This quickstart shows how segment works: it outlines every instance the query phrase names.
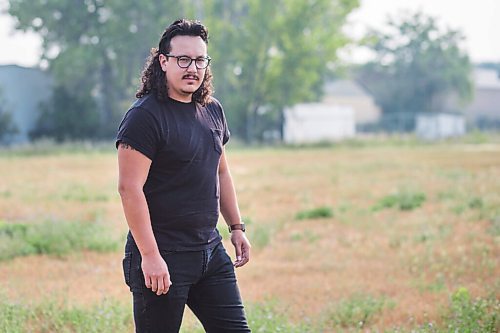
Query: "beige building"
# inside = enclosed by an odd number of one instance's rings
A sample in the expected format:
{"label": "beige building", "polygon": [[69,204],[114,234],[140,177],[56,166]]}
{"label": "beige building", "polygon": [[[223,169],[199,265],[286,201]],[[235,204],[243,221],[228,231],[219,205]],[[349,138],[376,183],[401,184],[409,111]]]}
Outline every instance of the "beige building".
{"label": "beige building", "polygon": [[382,113],[381,109],[376,105],[372,96],[365,91],[362,87],[352,80],[344,80],[346,79],[329,82],[325,85],[325,94],[322,102],[329,105],[334,105],[338,107],[346,107],[351,108],[354,112],[354,117],[356,125],[364,125],[377,122],[380,118]]}
{"label": "beige building", "polygon": [[283,132],[285,142],[294,144],[320,142],[335,141],[354,137],[357,131],[361,126],[377,122],[381,115],[381,111],[379,107],[375,105],[373,98],[368,94],[357,84],[353,81],[349,80],[338,80],[327,83],[324,88],[325,92],[323,99],[316,103],[307,103],[299,104],[285,110],[284,114],[285,118]]}
{"label": "beige building", "polygon": [[475,88],[473,101],[465,107],[464,112],[467,122],[473,125],[484,125],[488,126],[488,122],[495,123],[500,127],[500,77],[497,71],[490,69],[475,68],[474,73],[473,72]]}

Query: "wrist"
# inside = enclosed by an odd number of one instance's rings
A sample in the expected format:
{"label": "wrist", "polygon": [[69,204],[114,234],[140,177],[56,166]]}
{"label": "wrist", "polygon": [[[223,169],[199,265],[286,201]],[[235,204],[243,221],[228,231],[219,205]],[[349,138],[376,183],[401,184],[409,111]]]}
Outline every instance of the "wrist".
{"label": "wrist", "polygon": [[238,230],[244,232],[246,231],[245,223],[241,222],[240,223],[232,224],[228,226],[228,229],[230,233],[231,233]]}
{"label": "wrist", "polygon": [[160,252],[159,252],[158,248],[154,249],[151,249],[140,251],[141,257],[147,257],[152,258],[150,257],[160,256]]}

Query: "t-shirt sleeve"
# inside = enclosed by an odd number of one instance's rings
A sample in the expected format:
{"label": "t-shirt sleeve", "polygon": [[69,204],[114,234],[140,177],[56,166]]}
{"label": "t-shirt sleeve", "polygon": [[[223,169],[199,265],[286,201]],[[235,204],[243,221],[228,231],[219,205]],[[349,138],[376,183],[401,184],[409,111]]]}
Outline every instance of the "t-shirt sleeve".
{"label": "t-shirt sleeve", "polygon": [[223,141],[222,142],[224,146],[229,140],[231,135],[226,119],[224,110],[222,104],[216,99],[212,97],[213,101],[215,102],[216,108],[222,124]]}
{"label": "t-shirt sleeve", "polygon": [[229,141],[230,137],[231,134],[228,126],[227,123],[226,119],[222,106],[221,107],[223,122],[223,128],[224,126],[223,133],[223,145],[224,145]]}
{"label": "t-shirt sleeve", "polygon": [[158,149],[160,141],[160,134],[159,125],[154,116],[148,110],[138,107],[136,107],[129,110],[125,115],[118,129],[118,132],[115,144],[117,149],[120,143],[126,143],[152,160],[154,157]]}

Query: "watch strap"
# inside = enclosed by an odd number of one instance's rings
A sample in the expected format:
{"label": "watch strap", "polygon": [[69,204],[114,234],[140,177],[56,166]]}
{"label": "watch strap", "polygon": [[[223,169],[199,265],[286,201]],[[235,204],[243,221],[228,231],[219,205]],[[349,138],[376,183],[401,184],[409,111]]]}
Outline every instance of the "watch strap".
{"label": "watch strap", "polygon": [[244,223],[240,223],[238,224],[234,224],[229,226],[228,228],[230,233],[234,230],[240,230],[244,232],[245,232],[246,228],[245,229],[245,225]]}

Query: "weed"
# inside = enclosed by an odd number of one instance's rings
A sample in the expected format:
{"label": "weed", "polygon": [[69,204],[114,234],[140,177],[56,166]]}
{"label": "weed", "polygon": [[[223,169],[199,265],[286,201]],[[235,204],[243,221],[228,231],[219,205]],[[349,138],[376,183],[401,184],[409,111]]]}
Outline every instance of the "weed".
{"label": "weed", "polygon": [[[248,237],[254,249],[259,249],[263,248],[268,245],[271,239],[272,233],[274,232],[274,228],[268,224],[264,225],[261,224],[253,225],[253,221],[249,218],[242,218],[247,228]],[[224,240],[230,239],[230,233],[227,224],[221,220],[217,225],[217,229]]]}
{"label": "weed", "polygon": [[393,208],[395,207],[402,211],[406,211],[415,209],[421,206],[425,202],[426,198],[425,194],[421,192],[413,192],[405,190],[406,191],[399,191],[395,194],[389,195],[384,197],[375,204],[371,209],[375,211],[381,210],[387,208]]}
{"label": "weed", "polygon": [[217,224],[217,229],[222,238],[222,239],[226,240],[230,239],[230,232],[229,232],[227,224],[223,221],[219,221]]}
{"label": "weed", "polygon": [[315,208],[301,211],[296,214],[295,219],[300,220],[309,219],[313,219],[330,218],[334,216],[333,210],[329,207],[325,206]]}
{"label": "weed", "polygon": [[[8,302],[2,297],[0,301],[0,332],[18,333],[29,332],[59,332],[63,333],[98,332],[133,332],[132,310],[129,306],[116,301],[108,300],[91,307],[82,307],[62,305],[52,301],[46,301],[38,305],[19,304]],[[246,309],[249,325],[254,332],[274,332],[301,333],[316,332],[313,327],[306,327],[306,324],[297,325],[290,323],[289,319],[285,313],[277,309],[276,302],[269,301],[247,305]],[[188,333],[203,333],[203,329],[198,321],[190,323],[184,321],[180,332]]]}
{"label": "weed", "polygon": [[490,228],[489,229],[491,233],[495,236],[499,236],[500,234],[500,215],[497,215],[490,220],[491,224]]}
{"label": "weed", "polygon": [[82,153],[89,154],[114,152],[115,147],[114,142],[110,141],[93,142],[91,141],[78,141],[68,142],[61,144],[49,139],[42,139],[32,143],[12,146],[13,147],[0,147],[0,156],[46,156],[74,154],[78,154]]}
{"label": "weed", "polygon": [[498,316],[500,312],[500,301],[492,297],[489,299],[483,299],[479,298],[472,300],[467,288],[459,288],[451,297],[451,302],[450,313],[447,317],[447,327],[450,332],[477,332],[492,333],[497,332],[500,327]]}
{"label": "weed", "polygon": [[10,303],[3,299],[0,302],[0,332],[18,333],[25,332],[73,332],[77,333],[82,332],[127,332],[132,331],[133,324],[131,314],[129,308],[115,302],[106,302],[90,308],[67,307],[58,305],[54,302],[47,302],[37,305],[26,305]]}
{"label": "weed", "polygon": [[374,318],[378,314],[382,311],[385,306],[393,306],[394,303],[383,298],[375,298],[375,297],[358,294],[344,300],[343,300],[336,304],[331,308],[327,310],[326,319],[326,325],[332,328],[362,328],[367,326]]}
{"label": "weed", "polygon": [[295,325],[291,323],[287,314],[280,310],[278,310],[278,304],[274,301],[266,301],[268,302],[251,304],[247,308],[248,320],[250,328],[255,332],[275,332],[298,333],[317,332],[311,325],[307,325],[307,323],[303,323],[300,325]]}
{"label": "weed", "polygon": [[0,191],[0,197],[6,198],[10,198],[12,196],[12,192],[7,190],[5,191]]}
{"label": "weed", "polygon": [[252,226],[252,228],[248,230],[249,238],[253,247],[257,249],[261,249],[267,246],[270,242],[272,235],[274,229],[271,226],[267,225],[257,224],[259,225]]}
{"label": "weed", "polygon": [[290,240],[295,242],[304,240],[308,242],[309,243],[315,243],[319,238],[320,240],[320,236],[313,232],[309,230],[307,230],[303,232],[295,232],[290,235]]}
{"label": "weed", "polygon": [[60,256],[76,251],[83,250],[90,250],[100,252],[115,251],[118,247],[119,240],[110,238],[108,233],[104,230],[102,225],[94,223],[64,222],[46,221],[39,224],[10,224],[4,223],[0,224],[0,260],[5,260],[20,256],[35,254],[48,254]]}
{"label": "weed", "polygon": [[435,333],[446,332],[495,333],[500,330],[500,323],[498,317],[500,310],[500,301],[493,296],[486,298],[477,298],[473,300],[466,288],[459,288],[456,292],[452,294],[449,307],[443,317],[444,321],[439,326],[430,322],[410,331],[417,333]]}
{"label": "weed", "polygon": [[469,200],[468,205],[468,207],[471,209],[479,209],[483,208],[484,204],[482,198],[478,197],[473,197]]}
{"label": "weed", "polygon": [[62,199],[66,201],[89,202],[105,202],[109,201],[109,197],[103,193],[99,193],[95,194],[90,192],[86,187],[80,184],[71,184],[62,195]]}

